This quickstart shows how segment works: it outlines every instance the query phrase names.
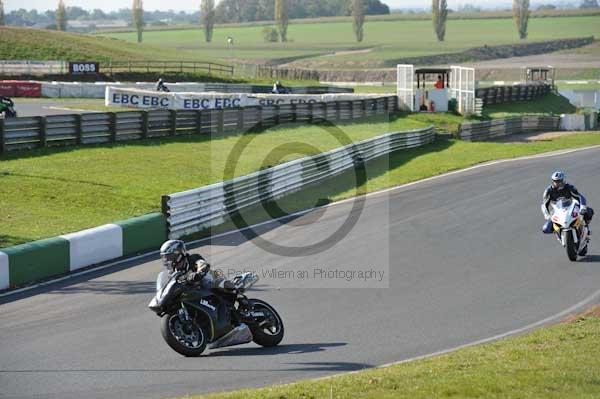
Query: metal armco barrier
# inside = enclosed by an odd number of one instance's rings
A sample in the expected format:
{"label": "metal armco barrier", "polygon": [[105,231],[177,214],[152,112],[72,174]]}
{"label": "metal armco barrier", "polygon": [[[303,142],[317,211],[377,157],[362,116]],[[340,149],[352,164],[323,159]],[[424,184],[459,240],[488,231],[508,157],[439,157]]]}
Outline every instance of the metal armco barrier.
{"label": "metal armco barrier", "polygon": [[95,113],[19,118],[0,120],[0,154],[8,151],[41,148],[55,146],[69,146],[137,140],[149,138],[194,134],[222,134],[245,131],[256,128],[266,128],[280,124],[293,122],[314,123],[321,121],[341,122],[360,119],[395,111],[397,107],[397,96],[388,96],[370,99],[341,101],[323,103],[301,104],[192,111],[157,110],[111,113]]}
{"label": "metal armco barrier", "polygon": [[303,158],[289,162],[245,176],[193,190],[163,196],[163,213],[167,220],[170,239],[183,237],[222,223],[226,216],[235,214],[242,209],[290,194],[375,158],[400,150],[422,146],[435,141],[435,133],[432,126],[424,129],[405,132],[391,133],[371,139],[355,143],[313,156]]}
{"label": "metal armco barrier", "polygon": [[484,88],[480,88],[476,90],[476,97],[482,99],[483,103],[483,106],[513,102],[524,101],[528,101],[547,94],[552,91],[552,86],[548,84],[539,84],[522,84],[511,86],[495,86]]}
{"label": "metal armco barrier", "polygon": [[521,117],[517,117],[480,122],[466,123],[460,125],[459,138],[470,141],[482,141],[494,138],[520,133],[526,133],[531,132],[559,130],[560,118],[551,116],[525,116]]}

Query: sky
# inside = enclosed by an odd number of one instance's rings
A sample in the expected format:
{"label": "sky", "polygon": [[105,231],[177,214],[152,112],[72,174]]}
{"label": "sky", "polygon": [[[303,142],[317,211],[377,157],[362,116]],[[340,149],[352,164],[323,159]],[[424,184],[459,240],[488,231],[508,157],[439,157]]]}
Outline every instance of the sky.
{"label": "sky", "polygon": [[[166,2],[163,0],[144,0],[144,8],[147,10],[165,10],[172,9],[178,11],[188,11],[199,9],[200,0],[173,0]],[[114,9],[129,7],[131,2],[130,0],[63,0],[67,6],[77,6],[87,9],[99,8],[105,11],[116,10]],[[43,11],[56,8],[57,0],[3,0],[5,11],[10,11],[21,8],[32,9]],[[392,8],[424,8],[430,6],[430,0],[382,0]],[[469,3],[484,7],[490,7],[499,3],[502,5],[509,4],[511,0],[448,0],[449,7],[455,7],[465,3]]]}

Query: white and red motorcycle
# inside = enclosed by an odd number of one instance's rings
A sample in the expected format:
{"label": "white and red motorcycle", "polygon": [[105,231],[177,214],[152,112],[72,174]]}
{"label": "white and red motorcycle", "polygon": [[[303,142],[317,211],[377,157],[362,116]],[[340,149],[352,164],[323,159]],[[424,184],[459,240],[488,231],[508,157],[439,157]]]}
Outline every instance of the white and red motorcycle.
{"label": "white and red motorcycle", "polygon": [[580,211],[580,205],[578,201],[573,199],[561,198],[550,206],[552,209],[551,216],[554,232],[556,236],[566,250],[568,258],[572,261],[576,261],[579,256],[587,256],[589,244],[590,241],[588,228]]}

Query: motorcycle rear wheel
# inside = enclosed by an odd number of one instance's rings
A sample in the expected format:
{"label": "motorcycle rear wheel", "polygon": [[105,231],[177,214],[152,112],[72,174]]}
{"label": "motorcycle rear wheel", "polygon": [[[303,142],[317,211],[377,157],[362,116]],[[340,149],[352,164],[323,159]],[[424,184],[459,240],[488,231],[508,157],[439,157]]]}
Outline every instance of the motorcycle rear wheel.
{"label": "motorcycle rear wheel", "polygon": [[252,304],[254,311],[261,311],[265,313],[270,322],[270,328],[257,325],[251,325],[249,326],[253,335],[253,341],[257,344],[264,347],[273,347],[278,345],[282,341],[284,334],[284,326],[281,318],[275,309],[266,302],[259,300],[249,300]]}
{"label": "motorcycle rear wheel", "polygon": [[201,355],[207,346],[209,334],[204,328],[197,326],[193,323],[182,321],[178,313],[164,315],[161,320],[161,333],[165,341],[173,350],[186,357],[196,357]]}

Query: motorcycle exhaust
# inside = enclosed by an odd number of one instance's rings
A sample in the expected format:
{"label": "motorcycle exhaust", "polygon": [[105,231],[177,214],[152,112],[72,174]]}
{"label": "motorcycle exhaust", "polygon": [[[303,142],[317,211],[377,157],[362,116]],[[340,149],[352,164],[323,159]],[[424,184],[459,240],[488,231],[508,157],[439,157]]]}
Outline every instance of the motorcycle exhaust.
{"label": "motorcycle exhaust", "polygon": [[221,338],[210,345],[209,348],[213,349],[234,346],[248,343],[253,341],[253,336],[249,328],[246,324],[242,323],[237,327]]}

